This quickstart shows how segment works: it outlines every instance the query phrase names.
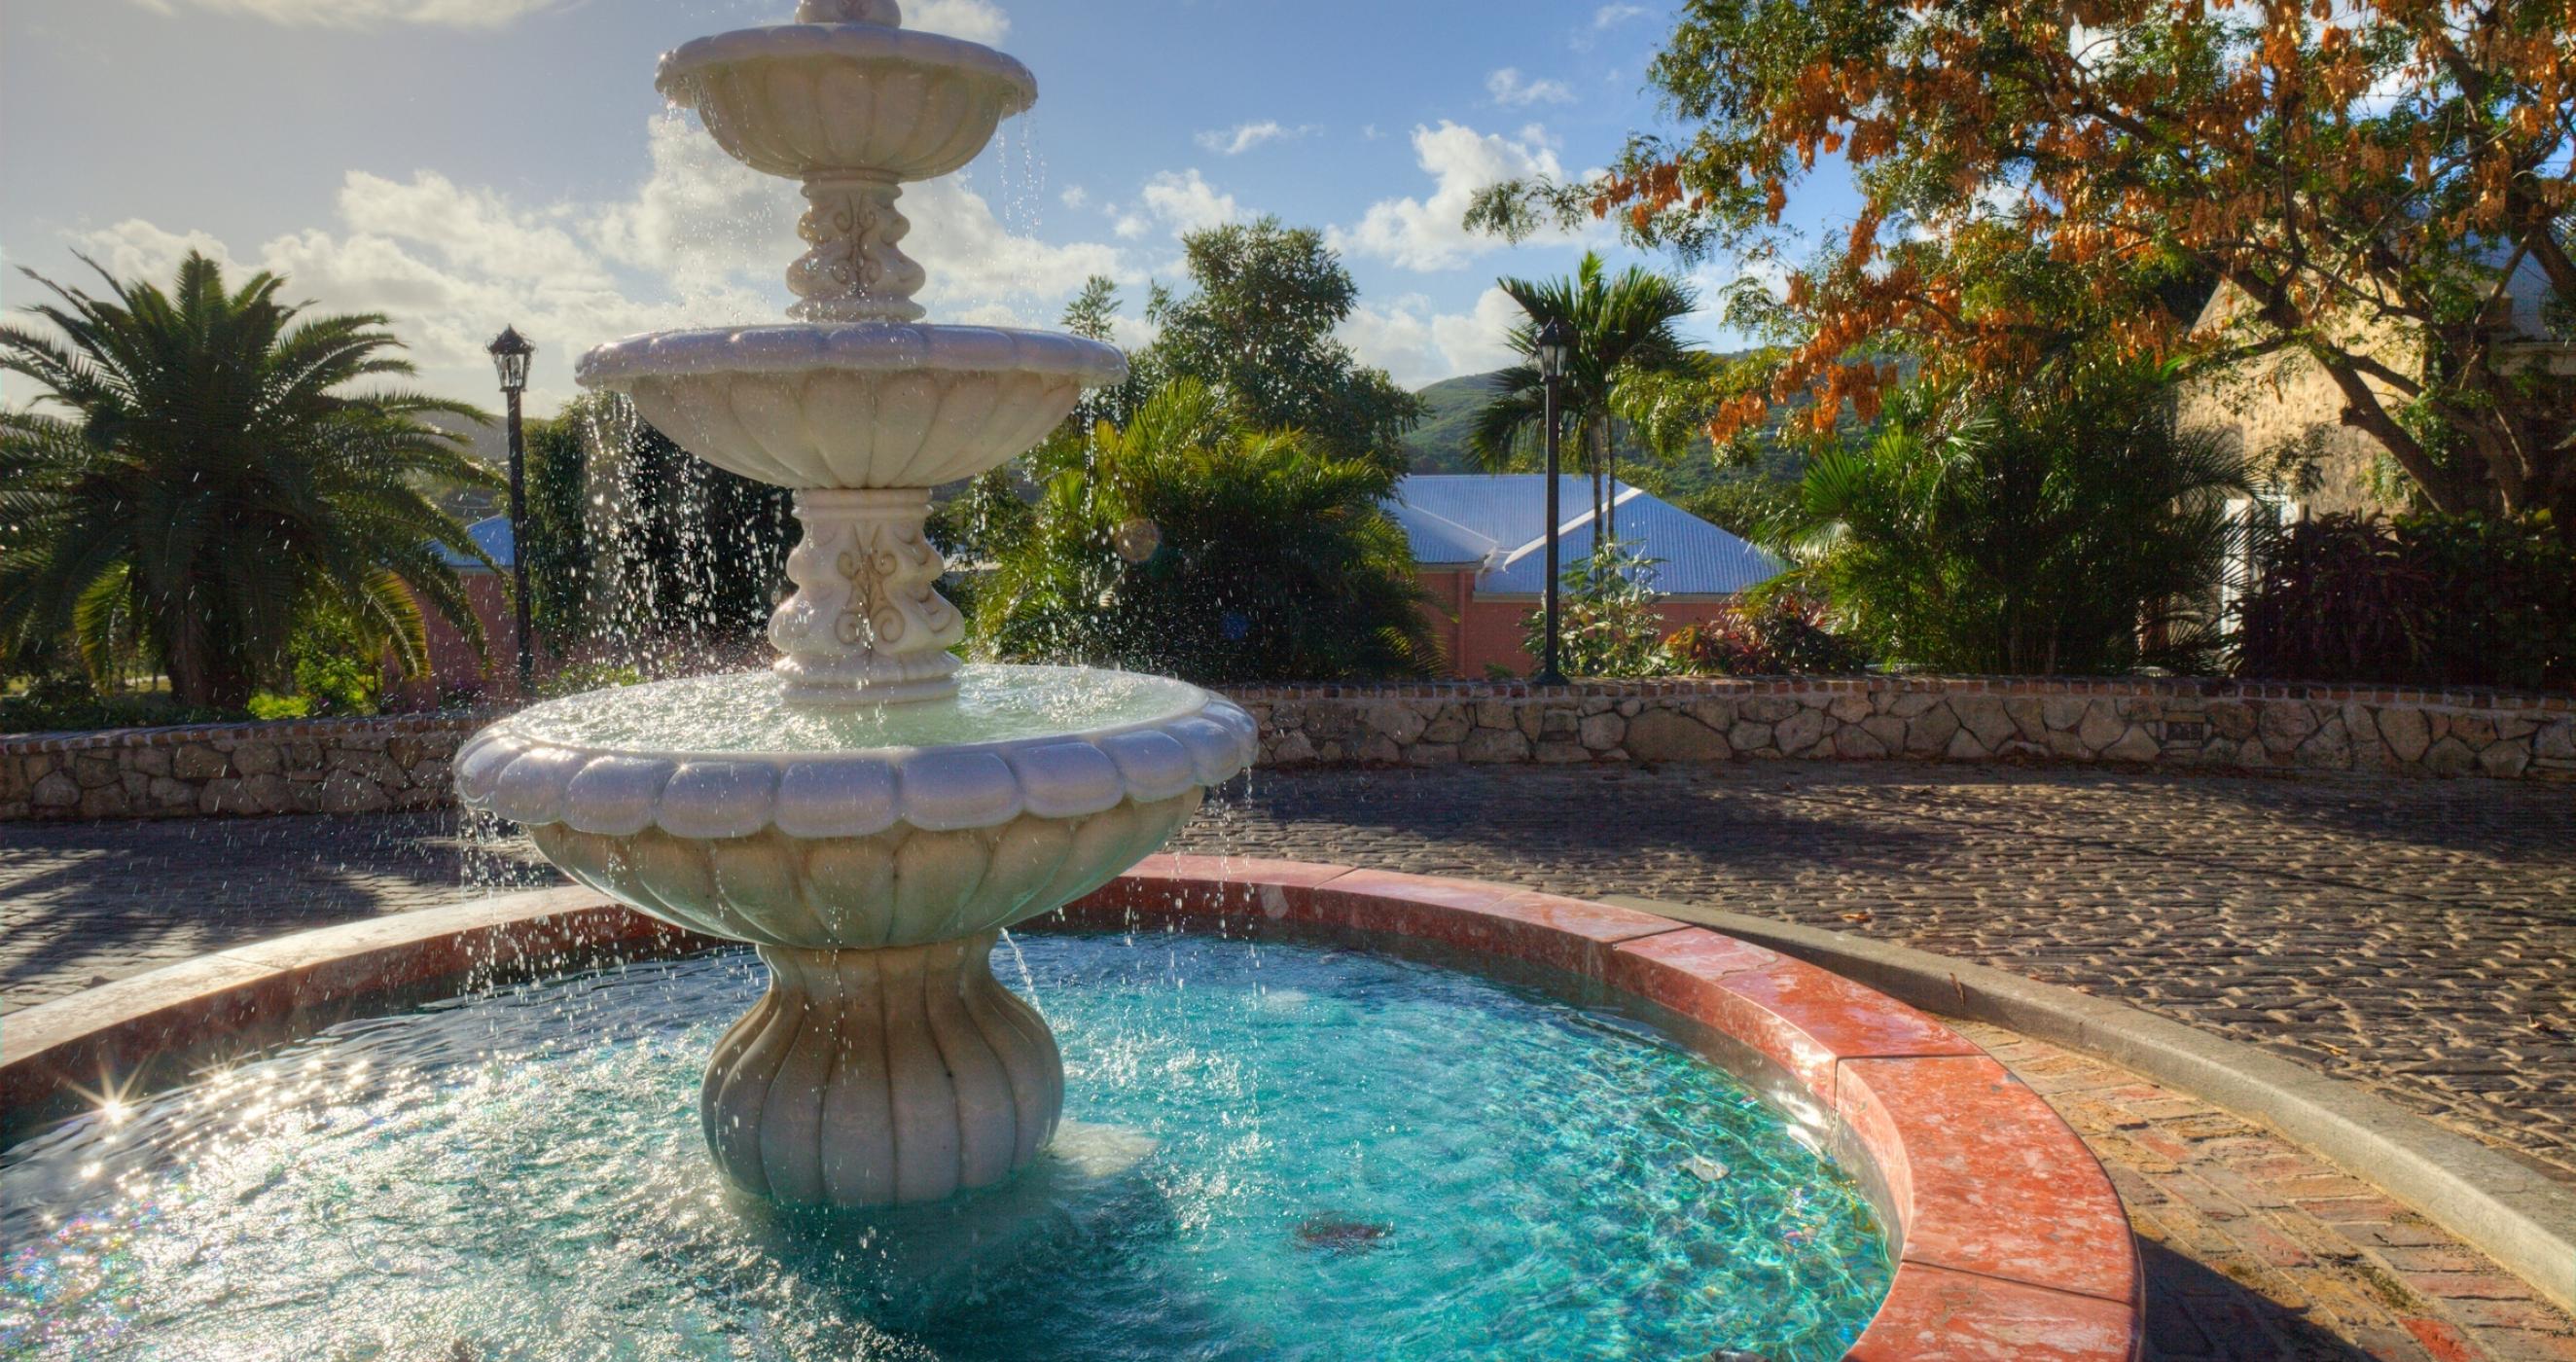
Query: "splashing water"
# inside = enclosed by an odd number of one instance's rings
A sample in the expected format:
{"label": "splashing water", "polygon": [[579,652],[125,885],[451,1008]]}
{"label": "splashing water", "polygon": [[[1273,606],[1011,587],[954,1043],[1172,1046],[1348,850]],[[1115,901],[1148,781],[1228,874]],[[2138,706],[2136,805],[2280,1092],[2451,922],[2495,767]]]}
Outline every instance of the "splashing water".
{"label": "splashing water", "polygon": [[[1096,1215],[975,1277],[963,1295],[911,1302],[880,1275],[885,1233],[850,1219],[785,1227],[728,1198],[700,1150],[695,1096],[702,1053],[762,982],[748,952],[634,965],[347,1026],[124,1113],[86,1118],[12,1150],[0,1164],[7,1260],[0,1282],[0,1354],[33,1359],[323,1358],[956,1359],[1703,1357],[1724,1346],[1786,1360],[1837,1357],[1886,1292],[1887,1252],[1861,1197],[1742,1086],[1625,1021],[1453,971],[1351,952],[1168,936],[1039,938],[1025,944],[1030,977],[1047,988],[1068,1060],[1070,1119],[1134,1132],[1155,1142]],[[1694,1156],[1729,1167],[1719,1183],[1687,1171]]]}

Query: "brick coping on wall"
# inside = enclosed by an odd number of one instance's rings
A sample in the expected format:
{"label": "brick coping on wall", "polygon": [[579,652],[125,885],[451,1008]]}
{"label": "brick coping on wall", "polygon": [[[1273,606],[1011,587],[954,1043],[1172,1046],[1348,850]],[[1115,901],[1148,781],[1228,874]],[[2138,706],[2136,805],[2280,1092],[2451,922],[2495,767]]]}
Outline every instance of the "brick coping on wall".
{"label": "brick coping on wall", "polygon": [[[2576,694],[2173,678],[2031,678],[1901,675],[1584,681],[1550,688],[1519,682],[1318,683],[1224,688],[1261,724],[1261,764],[1278,767],[1906,759],[1957,762],[2058,762],[2227,772],[2297,770],[2576,781]],[[493,715],[456,711],[371,718],[297,720],[0,737],[0,820],[368,812],[441,807],[453,801],[449,761],[457,744]]]}
{"label": "brick coping on wall", "polygon": [[1290,683],[1220,688],[1235,701],[1279,702],[1324,698],[1377,699],[1537,699],[1571,697],[1652,698],[1715,698],[1812,693],[1863,694],[1884,692],[2012,696],[2079,695],[2083,696],[2224,699],[2283,699],[2477,709],[2576,712],[2576,694],[2473,688],[2442,689],[2179,677],[2030,677],[1892,673],[1857,676],[1775,676],[1573,681],[1558,687],[1521,682],[1460,680],[1362,683]]}

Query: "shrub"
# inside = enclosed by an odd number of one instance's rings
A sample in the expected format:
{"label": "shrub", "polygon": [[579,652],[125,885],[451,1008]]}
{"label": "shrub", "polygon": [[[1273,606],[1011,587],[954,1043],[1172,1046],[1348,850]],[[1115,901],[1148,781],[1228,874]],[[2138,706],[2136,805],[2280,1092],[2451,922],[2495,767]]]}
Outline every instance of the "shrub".
{"label": "shrub", "polygon": [[[1659,560],[1645,559],[1632,544],[1614,540],[1563,571],[1560,596],[1560,668],[1567,676],[1632,678],[1667,675],[1674,663],[1662,644],[1663,628],[1654,583]],[[1543,606],[1525,617],[1524,646],[1533,659],[1544,658],[1546,617]]]}
{"label": "shrub", "polygon": [[1373,460],[1330,458],[1298,432],[1249,430],[1199,382],[1182,378],[1148,397],[1123,429],[1100,423],[1086,443],[1063,437],[1033,457],[1045,490],[1024,532],[996,548],[996,568],[975,592],[978,649],[1007,660],[1083,662],[1167,673],[1204,683],[1423,676],[1438,660],[1404,533],[1383,508],[1395,475]]}
{"label": "shrub", "polygon": [[2396,519],[2337,515],[2299,523],[2256,544],[2256,583],[2238,606],[2238,673],[2283,680],[2551,688],[2576,684],[2576,555],[2543,516],[2524,519],[2423,515]]}
{"label": "shrub", "polygon": [[1868,657],[1856,644],[1830,631],[1825,603],[1797,592],[1780,592],[1757,604],[1738,607],[1708,624],[1686,627],[1667,638],[1664,645],[1676,668],[1688,674],[1735,676],[1850,673],[1864,669]]}

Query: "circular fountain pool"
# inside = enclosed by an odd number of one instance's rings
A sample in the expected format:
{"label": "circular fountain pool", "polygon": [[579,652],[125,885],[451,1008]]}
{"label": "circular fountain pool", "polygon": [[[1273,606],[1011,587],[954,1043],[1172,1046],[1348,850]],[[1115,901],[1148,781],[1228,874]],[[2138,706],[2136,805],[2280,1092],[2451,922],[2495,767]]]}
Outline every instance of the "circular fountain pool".
{"label": "circular fountain pool", "polygon": [[1068,1148],[1121,1151],[1098,1176],[1021,1221],[1037,1226],[933,1282],[901,1274],[897,1242],[933,1216],[973,1218],[1012,1189],[897,1219],[774,1212],[737,1196],[697,1153],[699,1063],[718,1033],[759,992],[762,970],[748,951],[638,964],[348,1025],[126,1110],[86,1117],[18,1146],[0,1168],[8,1251],[0,1349],[13,1357],[643,1358],[1702,1357],[1724,1346],[1782,1359],[1839,1356],[1885,1297],[1892,1272],[1880,1230],[1860,1194],[1738,1082],[1634,1023],[1481,977],[1356,951],[1181,936],[1028,938],[1000,952],[997,970],[1045,1012],[1066,1051]]}

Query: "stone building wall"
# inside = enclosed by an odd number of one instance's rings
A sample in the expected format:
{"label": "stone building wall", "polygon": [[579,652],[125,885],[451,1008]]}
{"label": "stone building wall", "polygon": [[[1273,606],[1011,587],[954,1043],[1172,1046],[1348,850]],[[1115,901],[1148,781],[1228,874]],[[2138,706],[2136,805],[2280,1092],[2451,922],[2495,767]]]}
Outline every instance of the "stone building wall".
{"label": "stone building wall", "polygon": [[[1881,677],[1592,683],[1553,689],[1501,683],[1236,688],[1228,693],[1258,719],[1265,767],[1903,758],[1971,762],[2067,762],[2213,770],[2355,771],[2576,782],[2576,697],[2174,680],[2044,680]],[[0,738],[0,820],[369,812],[440,807],[451,800],[451,753],[486,718],[454,714]]]}

